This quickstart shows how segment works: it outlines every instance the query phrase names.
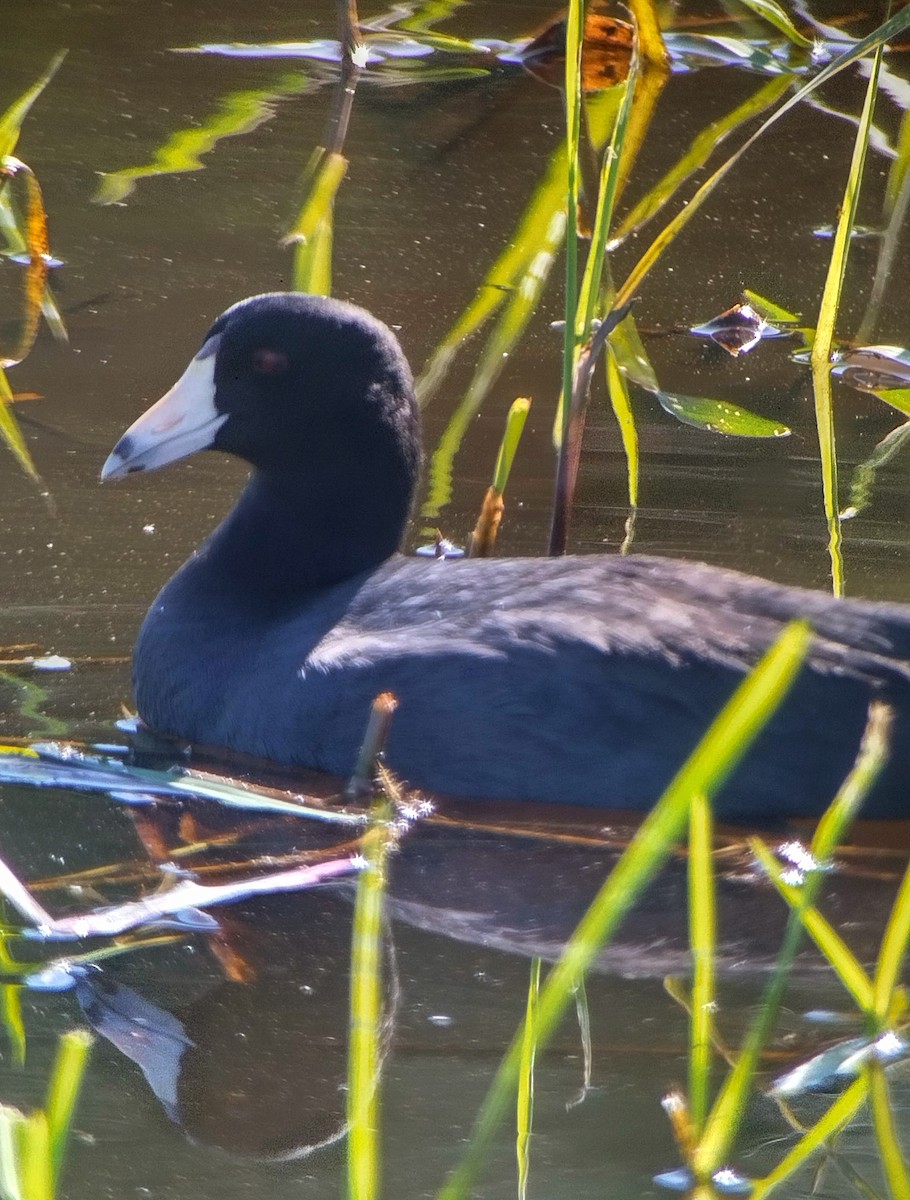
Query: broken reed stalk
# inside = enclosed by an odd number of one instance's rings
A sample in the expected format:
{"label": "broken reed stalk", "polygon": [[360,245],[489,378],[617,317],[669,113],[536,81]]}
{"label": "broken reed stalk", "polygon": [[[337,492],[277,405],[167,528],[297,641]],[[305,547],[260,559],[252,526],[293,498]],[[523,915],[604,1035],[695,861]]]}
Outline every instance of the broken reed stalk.
{"label": "broken reed stalk", "polygon": [[384,748],[393,715],[399,703],[392,692],[382,692],[374,699],[365,733],[353,774],[345,790],[345,797],[351,799],[361,799],[373,793],[376,763]]}
{"label": "broken reed stalk", "polygon": [[492,555],[505,507],[504,494],[519,441],[522,435],[530,406],[530,398],[520,397],[510,407],[506,422],[506,426],[497,457],[493,480],[486,492],[477,522],[469,540],[469,557],[488,557]]}

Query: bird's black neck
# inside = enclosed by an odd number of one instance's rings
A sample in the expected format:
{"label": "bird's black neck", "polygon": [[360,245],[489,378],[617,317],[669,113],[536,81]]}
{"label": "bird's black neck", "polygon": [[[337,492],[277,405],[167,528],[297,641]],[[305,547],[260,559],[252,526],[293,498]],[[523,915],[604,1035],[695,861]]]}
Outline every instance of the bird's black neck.
{"label": "bird's black neck", "polygon": [[412,492],[412,482],[402,473],[392,479],[374,463],[366,462],[354,477],[341,470],[306,477],[254,472],[234,508],[201,549],[197,559],[209,584],[272,606],[292,604],[309,593],[328,587],[378,566],[399,548],[406,527]]}

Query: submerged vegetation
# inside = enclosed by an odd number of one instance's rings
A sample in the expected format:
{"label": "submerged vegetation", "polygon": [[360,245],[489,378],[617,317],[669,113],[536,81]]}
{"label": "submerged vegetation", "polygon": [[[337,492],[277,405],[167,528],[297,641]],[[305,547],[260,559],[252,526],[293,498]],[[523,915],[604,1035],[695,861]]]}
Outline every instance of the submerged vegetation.
{"label": "submerged vegetation", "polygon": [[[338,38],[278,45],[199,45],[182,51],[249,59],[292,58],[299,66],[259,88],[231,90],[201,125],[173,133],[145,164],[105,173],[96,200],[121,205],[152,177],[198,170],[223,138],[252,134],[288,99],[321,86],[335,89],[326,131],[306,162],[295,216],[285,231],[296,289],[331,292],[335,204],[348,173],[346,138],[358,87],[446,86],[500,72],[527,71],[563,90],[567,125],[506,243],[428,358],[417,384],[424,407],[437,397],[473,338],[479,341],[468,380],[433,453],[422,517],[438,525],[451,498],[451,476],[464,436],[534,317],[562,255],[565,266],[561,395],[552,398],[555,492],[549,550],[562,554],[568,545],[589,397],[601,375],[625,453],[628,507],[621,551],[633,549],[639,500],[647,475],[634,412],[642,394],[683,424],[726,437],[779,438],[791,432],[785,423],[720,397],[683,395],[661,387],[642,318],[650,282],[667,262],[670,250],[735,175],[739,161],[767,130],[845,68],[862,61],[869,76],[815,324],[752,289],[728,312],[687,332],[741,356],[771,337],[785,337],[811,371],[831,575],[836,592],[846,589],[840,523],[869,504],[877,470],[902,451],[910,420],[895,428],[858,469],[845,507],[838,477],[834,390],[847,384],[873,394],[910,417],[910,351],[870,345],[910,192],[910,117],[905,116],[889,172],[875,287],[854,340],[844,335],[841,298],[887,43],[910,26],[906,9],[863,38],[810,38],[774,0],[748,0],[744,34],[659,30],[656,11],[642,1],[633,5],[635,26],[573,0],[565,17],[523,41],[448,36],[435,28],[460,5],[434,4],[358,26],[353,6],[341,2]],[[664,1102],[681,1164],[656,1182],[706,1199],[722,1191],[764,1197],[822,1154],[837,1160],[837,1137],[866,1105],[888,1195],[910,1197],[910,1184],[887,1067],[910,1056],[903,972],[910,932],[910,869],[899,882],[872,971],[856,956],[821,907],[821,896],[888,750],[888,712],[874,708],[852,772],[806,846],[767,836],[739,845],[749,872],[775,890],[788,917],[760,1004],[736,1050],[719,1029],[717,876],[721,857],[710,800],[773,713],[799,668],[812,632],[799,623],[789,629],[724,709],[650,815],[629,838],[554,967],[533,964],[524,1017],[490,1086],[466,1148],[452,1146],[453,1169],[438,1194],[448,1200],[472,1195],[505,1120],[516,1120],[518,1195],[534,1195],[534,1080],[549,1044],[605,947],[674,855],[687,863],[691,982],[666,981],[688,1018],[687,1083],[669,1090]],[[170,843],[137,808],[134,822],[150,861],[42,881],[45,887],[131,888],[131,899],[56,919],[4,868],[2,891],[37,937],[104,937],[100,953],[22,966],[9,949],[21,931],[9,926],[0,944],[6,1030],[20,1058],[26,1043],[19,988],[48,986],[49,970],[61,990],[79,987],[87,964],[163,942],[213,934],[209,907],[355,876],[346,1106],[348,1195],[364,1200],[381,1194],[381,1072],[388,1032],[394,964],[383,949],[396,848],[406,855],[413,828],[458,829],[458,823],[431,814],[382,772],[366,827],[361,794],[330,806],[193,772],[162,772],[47,745],[0,754],[0,777],[20,783],[106,792],[124,803],[182,803],[180,836]],[[41,192],[33,173],[13,156],[24,118],[60,64],[56,62],[0,119],[0,225],[11,261],[24,269],[20,332],[0,362],[0,431],[25,470],[36,473],[8,405],[15,399],[4,372],[27,358],[42,314],[58,334],[63,322],[47,281],[52,259]],[[623,208],[643,148],[660,133],[657,103],[671,71],[694,71],[709,62],[743,63],[762,80],[753,95],[704,128],[660,180]],[[769,1084],[767,1056],[800,944],[807,937],[844,990],[862,1035],[842,1040]],[[75,1068],[38,1114],[0,1108],[0,1193],[7,1200],[52,1196],[74,1103]],[[753,1179],[731,1165],[746,1137],[743,1123],[756,1096],[771,1097],[794,1135],[771,1168]],[[509,474],[529,406],[524,397],[514,404],[493,478],[470,544],[473,555],[493,552]],[[243,854],[250,828],[270,818],[294,823],[287,856]],[[764,120],[697,188],[695,179],[724,144],[762,116]],[[181,881],[151,892],[177,861],[217,882]],[[225,973],[240,980],[248,966],[225,939],[218,952]],[[649,225],[658,230],[634,262],[618,269],[622,251]],[[217,835],[190,811],[190,803],[220,805]],[[850,1168],[858,1195],[877,1194],[881,1184]],[[836,1094],[819,1115],[805,1097],[828,1089]],[[365,763],[376,759],[375,732],[366,741]],[[13,199],[13,181],[24,183],[24,202]],[[298,849],[301,827],[313,845]]]}

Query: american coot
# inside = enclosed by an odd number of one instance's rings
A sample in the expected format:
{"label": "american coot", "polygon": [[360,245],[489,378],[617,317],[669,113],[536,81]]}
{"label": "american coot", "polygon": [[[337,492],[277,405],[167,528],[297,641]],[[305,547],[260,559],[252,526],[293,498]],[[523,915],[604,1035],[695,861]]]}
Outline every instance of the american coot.
{"label": "american coot", "polygon": [[650,806],[743,676],[791,617],[807,616],[817,632],[810,658],[790,696],[720,797],[720,811],[728,818],[816,815],[829,802],[855,753],[871,695],[884,695],[898,710],[892,761],[867,810],[874,815],[910,815],[910,607],[842,600],[695,563],[660,558],[599,556],[430,562],[399,555],[420,465],[419,425],[408,364],[392,332],[364,310],[338,301],[297,294],[270,294],[242,300],[217,319],[179,383],[124,434],[102,469],[105,480],[165,464],[208,447],[240,455],[254,470],[233,511],[157,596],[142,626],[134,657],[134,688],[142,720],[161,732],[344,775],[352,769],[370,703],[378,692],[391,689],[400,700],[387,749],[389,762],[410,784],[456,795],[640,809]]}

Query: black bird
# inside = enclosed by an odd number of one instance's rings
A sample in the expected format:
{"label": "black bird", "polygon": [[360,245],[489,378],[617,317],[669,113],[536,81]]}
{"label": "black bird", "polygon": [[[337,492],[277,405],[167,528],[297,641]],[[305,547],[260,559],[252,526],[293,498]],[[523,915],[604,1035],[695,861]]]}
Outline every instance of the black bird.
{"label": "black bird", "polygon": [[882,696],[896,709],[891,762],[866,808],[869,815],[910,816],[910,607],[835,598],[696,563],[645,556],[429,561],[399,555],[420,468],[419,422],[409,367],[392,332],[363,309],[330,299],[280,292],[244,299],[217,319],[179,383],[123,435],[102,469],[105,480],[166,464],[201,449],[223,450],[247,460],[253,472],[232,512],[162,590],[145,618],[134,653],[134,684],[139,713],[146,725],[183,738],[346,775],[352,767],[375,694],[389,689],[400,699],[387,748],[387,760],[412,785],[455,795],[639,809],[651,806],[742,678],[792,617],[807,617],[817,633],[807,662],[788,698],[719,797],[719,812],[729,820],[818,814],[829,803],[854,757],[871,697]]}

